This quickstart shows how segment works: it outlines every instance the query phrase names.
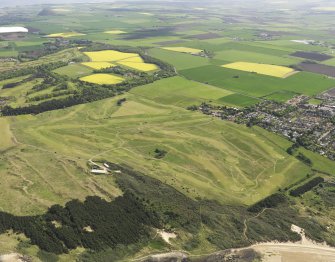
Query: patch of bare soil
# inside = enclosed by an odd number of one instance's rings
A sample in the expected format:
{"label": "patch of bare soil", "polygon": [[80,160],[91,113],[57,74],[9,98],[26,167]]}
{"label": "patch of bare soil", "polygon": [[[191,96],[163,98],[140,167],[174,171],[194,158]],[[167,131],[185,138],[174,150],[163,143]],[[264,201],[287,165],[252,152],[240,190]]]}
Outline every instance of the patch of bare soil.
{"label": "patch of bare soil", "polygon": [[335,262],[335,248],[328,246],[324,243],[316,243],[306,237],[305,234],[304,229],[294,225],[292,225],[291,230],[297,233],[301,236],[301,241],[294,243],[279,243],[275,242],[263,243],[257,244],[252,247],[255,251],[261,253],[263,257],[262,261],[267,262],[331,262]]}
{"label": "patch of bare soil", "polygon": [[17,253],[12,253],[8,254],[0,255],[0,262],[29,262],[32,260],[28,257]]}

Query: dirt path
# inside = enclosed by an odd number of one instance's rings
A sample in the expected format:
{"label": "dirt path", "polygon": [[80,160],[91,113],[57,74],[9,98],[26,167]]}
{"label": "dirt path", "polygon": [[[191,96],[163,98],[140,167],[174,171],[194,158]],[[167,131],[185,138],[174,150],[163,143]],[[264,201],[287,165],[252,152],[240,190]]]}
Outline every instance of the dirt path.
{"label": "dirt path", "polygon": [[265,208],[255,216],[244,220],[244,224],[243,237],[244,235],[245,239],[248,239],[247,234],[248,227],[247,223],[251,220],[255,218],[257,218],[261,215],[267,210],[270,208]]}

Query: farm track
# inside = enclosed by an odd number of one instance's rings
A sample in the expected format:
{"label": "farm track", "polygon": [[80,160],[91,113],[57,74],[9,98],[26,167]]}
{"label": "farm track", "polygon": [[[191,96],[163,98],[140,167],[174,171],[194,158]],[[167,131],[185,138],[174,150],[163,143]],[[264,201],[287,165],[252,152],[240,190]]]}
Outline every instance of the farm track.
{"label": "farm track", "polygon": [[244,224],[243,235],[245,239],[248,239],[247,234],[248,229],[248,225],[247,225],[250,220],[257,218],[263,214],[266,210],[270,209],[271,208],[265,208],[255,216],[252,217],[244,220]]}

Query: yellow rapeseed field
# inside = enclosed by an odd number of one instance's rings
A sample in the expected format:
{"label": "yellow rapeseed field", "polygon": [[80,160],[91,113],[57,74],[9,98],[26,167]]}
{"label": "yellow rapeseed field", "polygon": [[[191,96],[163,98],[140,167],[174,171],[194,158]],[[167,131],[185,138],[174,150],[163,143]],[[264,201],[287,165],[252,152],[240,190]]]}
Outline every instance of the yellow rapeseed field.
{"label": "yellow rapeseed field", "polygon": [[294,69],[283,66],[272,65],[268,64],[253,63],[245,62],[236,62],[228,64],[222,65],[222,67],[233,69],[250,72],[254,72],[260,74],[272,76],[282,78],[284,78],[288,76],[294,72]]}
{"label": "yellow rapeseed field", "polygon": [[85,34],[73,32],[65,32],[61,33],[56,33],[47,35],[47,37],[54,38],[58,37],[65,38],[78,36],[82,36],[85,35]]}
{"label": "yellow rapeseed field", "polygon": [[161,48],[163,49],[171,51],[186,53],[194,54],[198,54],[202,52],[203,50],[193,48],[183,47],[165,47]]}
{"label": "yellow rapeseed field", "polygon": [[132,57],[125,59],[124,59],[118,62],[127,62],[140,63],[144,63],[143,59],[139,56],[134,56],[136,57]]}
{"label": "yellow rapeseed field", "polygon": [[[112,62],[118,65],[121,65],[129,67],[140,71],[147,72],[157,70],[158,68],[159,67],[154,64],[146,63],[144,61],[139,54],[133,53],[125,53],[113,50],[102,50],[104,51],[88,52],[83,52],[93,61],[88,63],[105,63]],[[97,69],[102,69],[100,68],[94,68]]]}
{"label": "yellow rapeseed field", "polygon": [[88,56],[93,62],[114,62],[120,60],[126,59],[132,57],[139,57],[139,55],[135,53],[125,53],[113,50],[104,50],[102,51],[88,52],[84,52],[84,54]]}
{"label": "yellow rapeseed field", "polygon": [[143,63],[134,62],[120,61],[118,63],[124,66],[126,66],[140,71],[147,72],[157,70],[158,68],[155,64]]}
{"label": "yellow rapeseed field", "polygon": [[114,35],[120,34],[124,34],[127,32],[120,30],[109,30],[111,31],[106,31],[103,33],[112,34],[116,34]]}
{"label": "yellow rapeseed field", "polygon": [[86,62],[82,63],[82,64],[93,69],[98,69],[96,70],[103,69],[111,67],[115,67],[117,65],[107,62]]}
{"label": "yellow rapeseed field", "polygon": [[117,84],[123,82],[124,80],[123,78],[109,74],[94,74],[92,75],[91,75],[80,78],[80,80],[91,83],[98,84],[107,84],[105,85]]}

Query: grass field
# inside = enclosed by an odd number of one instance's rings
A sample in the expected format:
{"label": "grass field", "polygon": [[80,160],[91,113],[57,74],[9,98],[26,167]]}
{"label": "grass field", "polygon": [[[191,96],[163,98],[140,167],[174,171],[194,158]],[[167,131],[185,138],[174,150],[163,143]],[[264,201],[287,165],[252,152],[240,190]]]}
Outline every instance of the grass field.
{"label": "grass field", "polygon": [[331,66],[335,66],[335,58],[333,58],[322,62],[322,64],[325,64]]}
{"label": "grass field", "polygon": [[240,94],[232,94],[227,96],[226,96],[219,99],[219,103],[220,102],[226,105],[236,107],[245,107],[253,105],[260,102],[260,100],[250,97]]}
{"label": "grass field", "polygon": [[85,62],[81,64],[83,65],[93,69],[97,69],[97,70],[106,68],[113,67],[116,65],[108,62]]}
{"label": "grass field", "polygon": [[320,105],[322,102],[322,100],[312,98],[312,99],[309,100],[308,103],[314,105]]}
{"label": "grass field", "polygon": [[208,102],[210,101],[215,104],[223,104],[220,99],[227,96],[231,95],[233,92],[212,86],[190,81],[180,77],[174,77],[159,81],[149,85],[135,88],[129,92],[133,94],[150,99],[158,103],[180,106],[185,108],[189,106],[195,105],[199,105],[203,102]]}
{"label": "grass field", "polygon": [[331,88],[335,85],[335,81],[321,75],[305,72],[300,72],[287,78],[279,78],[246,72],[211,65],[209,66],[204,66],[180,71],[181,74],[189,79],[209,84],[231,90],[231,91],[243,93],[253,96],[259,97],[269,95],[275,92],[292,92],[304,94],[311,96]]}
{"label": "grass field", "polygon": [[272,76],[275,77],[284,78],[288,76],[293,73],[294,73],[294,69],[292,69],[287,67],[274,65],[264,64],[255,63],[243,62],[235,62],[228,64],[222,65],[222,67],[238,70],[250,72],[259,74]]}
{"label": "grass field", "polygon": [[297,93],[286,91],[280,91],[276,92],[264,97],[266,99],[272,100],[280,102],[285,102],[297,95]]}
{"label": "grass field", "polygon": [[0,118],[0,128],[1,132],[0,141],[0,152],[1,152],[15,145],[13,139],[12,132],[11,134],[10,126],[7,119],[5,118]]}
{"label": "grass field", "polygon": [[192,68],[207,65],[211,62],[209,59],[197,56],[194,56],[190,54],[181,53],[177,52],[169,51],[158,48],[155,48],[148,51],[149,55],[167,62],[176,67],[176,69],[180,70]]}
{"label": "grass field", "polygon": [[67,76],[75,78],[84,76],[88,75],[92,73],[92,70],[89,68],[80,64],[70,64],[70,65],[58,68],[59,69],[54,70],[55,73],[62,75],[67,75]]}
{"label": "grass field", "polygon": [[83,81],[91,83],[103,85],[103,84],[107,85],[116,84],[123,82],[124,80],[123,78],[109,74],[95,74],[91,75],[80,78],[81,81]]}
{"label": "grass field", "polygon": [[[16,214],[38,213],[55,203],[63,203],[74,198],[82,199],[87,195],[97,194],[107,198],[120,194],[111,177],[90,175],[87,171],[86,163],[88,159],[106,159],[113,162],[123,163],[169,184],[191,197],[204,197],[218,200],[225,203],[252,203],[275,191],[300,179],[309,172],[309,168],[287,154],[285,150],[268,141],[263,135],[245,127],[182,109],[188,102],[175,103],[175,99],[166,97],[168,93],[164,88],[168,86],[174,87],[171,92],[190,94],[190,101],[197,102],[204,97],[229,96],[229,92],[200,84],[190,86],[181,78],[163,80],[152,85],[135,88],[132,94],[126,94],[127,102],[120,107],[115,104],[119,97],[61,110],[45,113],[35,116],[21,116],[8,120],[18,143],[16,147],[2,155],[0,169],[0,173],[3,178],[3,184],[8,190],[0,202],[3,209]],[[164,159],[158,160],[152,157],[156,148],[160,148],[169,152]],[[195,87],[194,93],[176,89],[173,84],[184,86],[185,90]],[[161,91],[161,96],[152,96],[152,91],[155,87]],[[281,143],[281,138],[272,134],[273,139]]]}
{"label": "grass field", "polygon": [[291,65],[299,63],[302,60],[298,59],[280,56],[251,52],[246,51],[230,50],[226,50],[224,51],[220,51],[215,53],[215,59],[224,60],[230,62],[236,62],[241,61],[257,63],[271,64],[282,65]]}

